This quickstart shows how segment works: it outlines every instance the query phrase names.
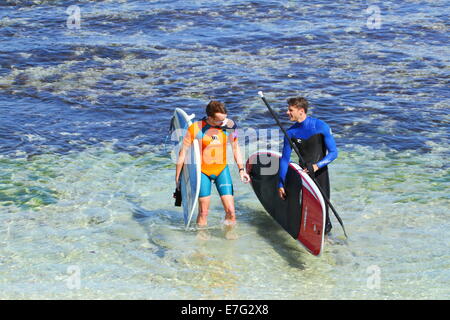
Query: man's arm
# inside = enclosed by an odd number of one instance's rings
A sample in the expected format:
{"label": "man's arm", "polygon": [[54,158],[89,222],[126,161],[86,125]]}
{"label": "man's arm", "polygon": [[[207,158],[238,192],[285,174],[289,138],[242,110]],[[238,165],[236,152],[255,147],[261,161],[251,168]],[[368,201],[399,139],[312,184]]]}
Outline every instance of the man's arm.
{"label": "man's arm", "polygon": [[194,138],[193,130],[192,125],[186,132],[186,134],[184,138],[181,146],[176,164],[176,172],[175,181],[177,186],[178,186],[180,173],[184,164],[187,151],[193,142]]}
{"label": "man's arm", "polygon": [[290,160],[291,152],[292,154],[292,149],[289,142],[285,136],[284,138],[284,142],[281,160],[280,159],[279,178],[279,188],[284,188],[285,179],[287,173]]}
{"label": "man's arm", "polygon": [[338,152],[335,141],[330,128],[325,122],[321,121],[319,123],[320,128],[320,132],[323,134],[324,138],[325,145],[328,153],[327,154],[324,158],[317,162],[317,165],[319,169],[327,165],[337,158],[338,154]]}
{"label": "man's arm", "polygon": [[233,130],[230,135],[230,139],[229,140],[232,147],[232,148],[234,159],[239,169],[244,169],[244,170],[239,170],[240,177],[242,182],[246,183],[250,181],[250,176],[245,172],[245,169],[242,158],[241,151],[239,146],[236,125],[234,125]]}

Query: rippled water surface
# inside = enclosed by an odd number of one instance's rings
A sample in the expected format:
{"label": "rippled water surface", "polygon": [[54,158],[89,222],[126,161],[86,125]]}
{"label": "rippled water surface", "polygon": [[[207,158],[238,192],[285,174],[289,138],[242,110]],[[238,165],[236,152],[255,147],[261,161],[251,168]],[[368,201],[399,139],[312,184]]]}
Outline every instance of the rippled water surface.
{"label": "rippled water surface", "polygon": [[[350,1],[339,3],[324,1],[83,1],[8,0],[0,2],[0,299],[99,299],[449,299],[450,257],[447,238],[449,226],[449,28],[448,1]],[[332,127],[340,155],[331,165],[332,201],[344,221],[350,238],[345,244],[337,221],[333,219],[333,235],[320,259],[310,255],[266,214],[250,187],[239,182],[236,166],[231,166],[235,189],[239,239],[232,241],[225,240],[221,225],[224,213],[214,190],[209,220],[210,241],[199,240],[196,230],[184,231],[181,209],[173,206],[174,172],[168,128],[174,108],[180,107],[200,118],[209,99],[223,100],[241,129],[278,129],[256,93],[262,89],[286,127],[290,124],[284,114],[286,98],[302,94],[310,100],[310,115],[323,119]],[[80,29],[69,28],[71,19],[69,5],[80,8]],[[255,141],[240,139],[245,155],[258,147]]]}

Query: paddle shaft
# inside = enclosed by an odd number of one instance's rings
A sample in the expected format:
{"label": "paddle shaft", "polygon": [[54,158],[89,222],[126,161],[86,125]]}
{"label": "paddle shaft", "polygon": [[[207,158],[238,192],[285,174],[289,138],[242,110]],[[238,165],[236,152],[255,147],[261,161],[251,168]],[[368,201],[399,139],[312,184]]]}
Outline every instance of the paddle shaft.
{"label": "paddle shaft", "polygon": [[[289,142],[292,149],[295,151],[299,158],[299,163],[302,168],[306,168],[306,164],[301,155],[299,150],[296,145],[292,142],[287,133],[281,124],[277,116],[263,95],[261,95],[261,97],[268,109]],[[310,175],[316,184],[322,195],[325,201],[333,212],[335,216],[339,222],[344,232],[344,234],[348,239],[342,220],[332,204],[328,198],[325,194],[322,188],[314,176],[314,173],[310,173]]]}

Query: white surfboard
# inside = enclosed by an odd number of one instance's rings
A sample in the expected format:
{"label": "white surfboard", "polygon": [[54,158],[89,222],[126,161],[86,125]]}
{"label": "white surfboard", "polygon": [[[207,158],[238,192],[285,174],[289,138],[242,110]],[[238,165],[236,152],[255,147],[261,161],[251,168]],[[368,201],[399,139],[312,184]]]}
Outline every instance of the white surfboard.
{"label": "white surfboard", "polygon": [[[193,143],[188,150],[182,170],[180,174],[180,185],[182,197],[182,203],[184,218],[185,228],[188,229],[193,215],[197,205],[200,190],[201,176],[201,158],[199,144],[197,139],[194,139]],[[178,147],[176,151],[176,156],[178,160],[178,154],[183,142],[183,140],[188,128],[192,123],[195,114],[187,115],[186,112],[179,108],[176,108],[174,112],[173,121],[173,133],[178,142]]]}

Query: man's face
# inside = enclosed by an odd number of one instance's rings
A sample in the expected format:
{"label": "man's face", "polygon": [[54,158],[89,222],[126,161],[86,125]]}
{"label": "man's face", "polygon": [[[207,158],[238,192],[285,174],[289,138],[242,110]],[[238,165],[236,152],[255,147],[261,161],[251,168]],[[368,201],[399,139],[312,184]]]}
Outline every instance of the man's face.
{"label": "man's face", "polygon": [[217,126],[225,125],[223,124],[226,123],[227,115],[228,114],[219,113],[215,113],[213,117],[209,117],[210,122]]}
{"label": "man's face", "polygon": [[288,106],[288,109],[287,114],[289,118],[290,121],[297,121],[303,118],[305,114],[304,109],[300,108],[295,107],[297,106]]}

